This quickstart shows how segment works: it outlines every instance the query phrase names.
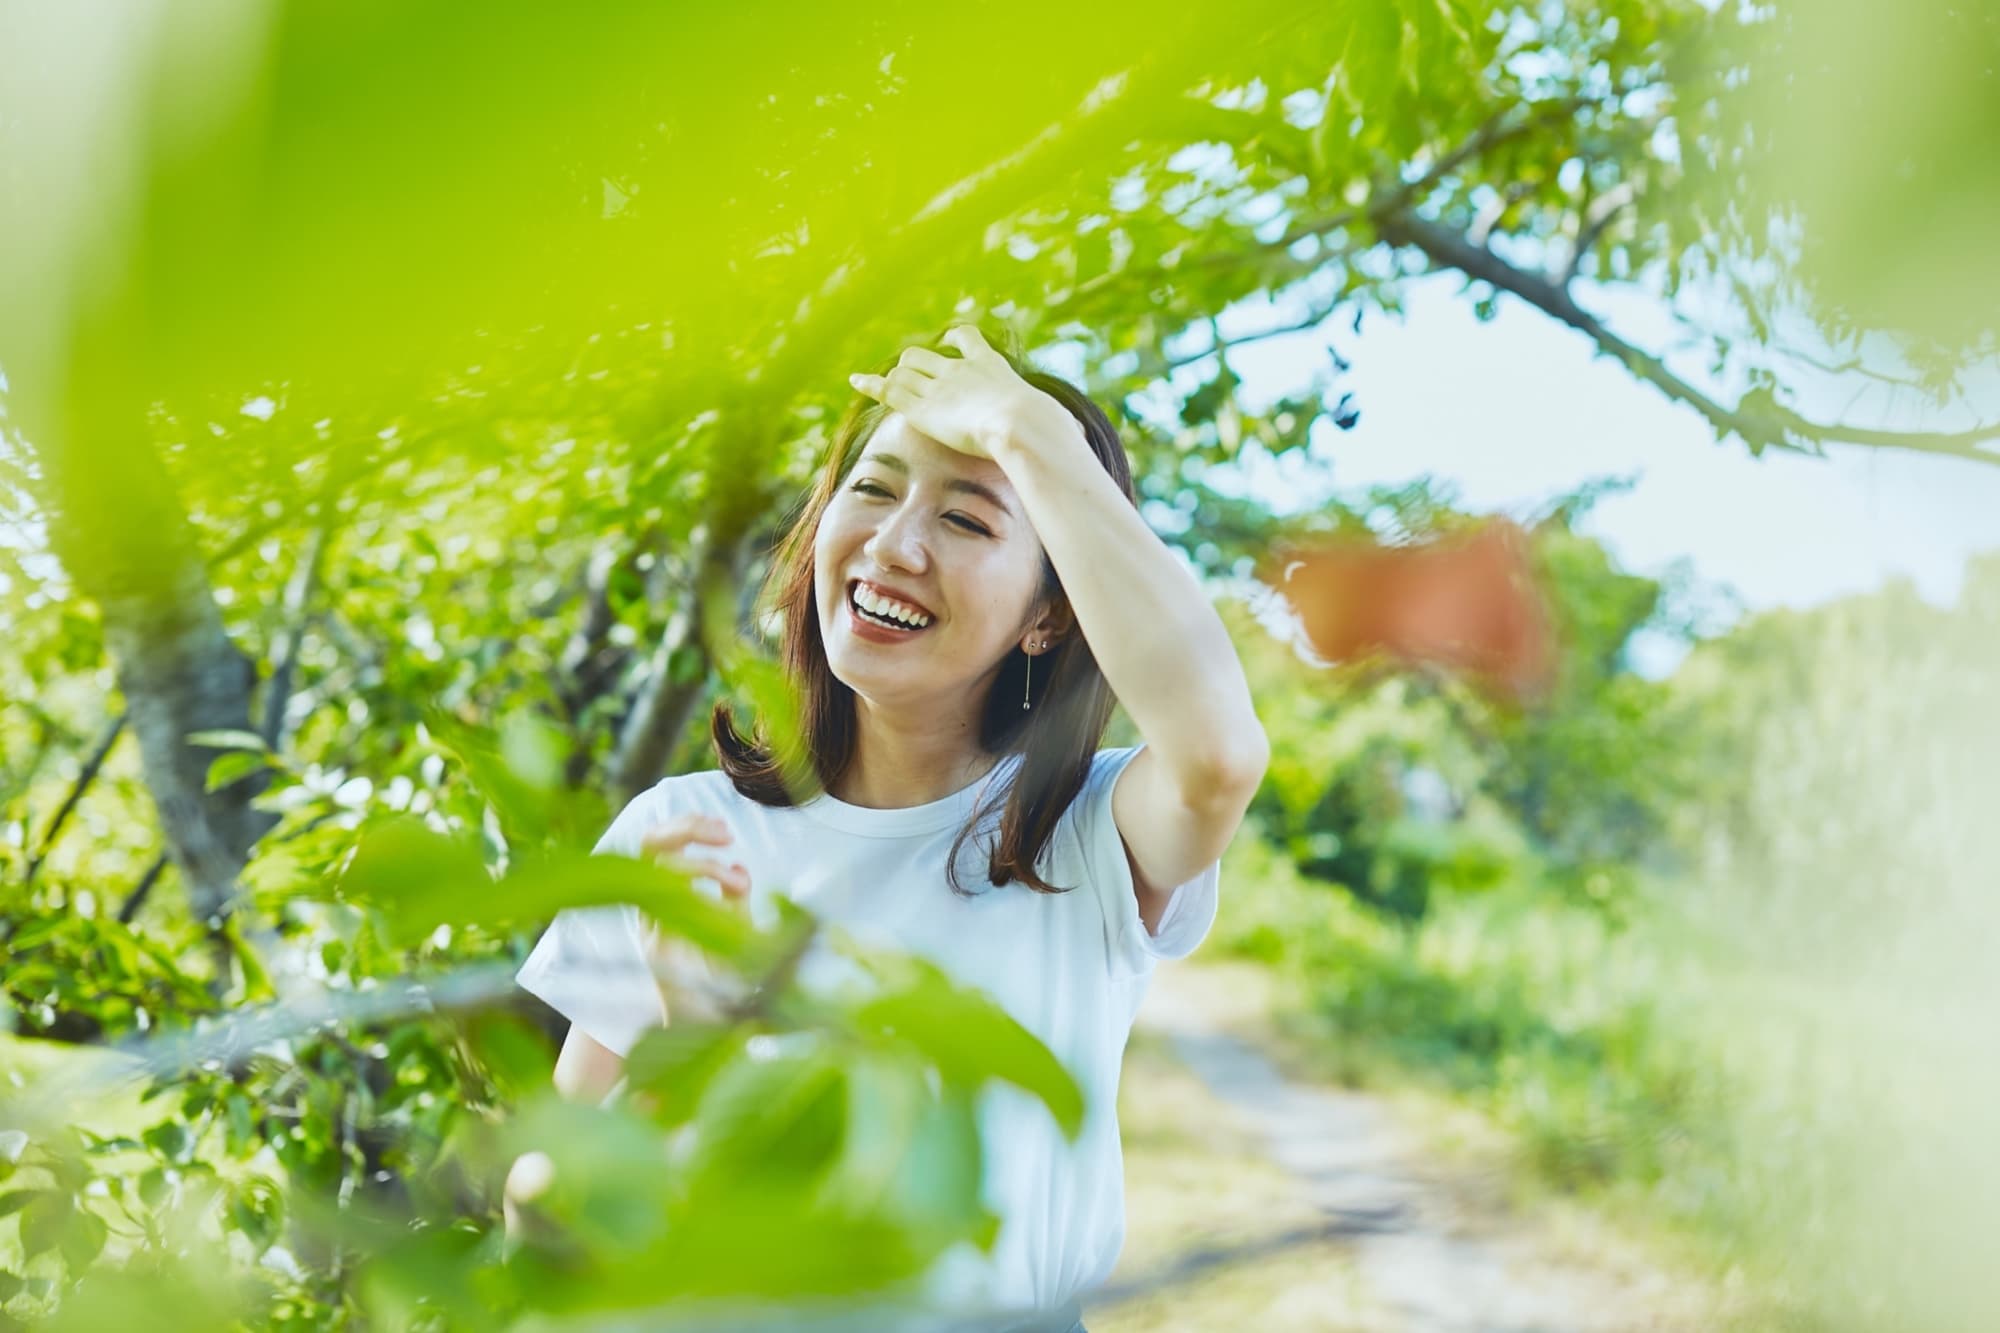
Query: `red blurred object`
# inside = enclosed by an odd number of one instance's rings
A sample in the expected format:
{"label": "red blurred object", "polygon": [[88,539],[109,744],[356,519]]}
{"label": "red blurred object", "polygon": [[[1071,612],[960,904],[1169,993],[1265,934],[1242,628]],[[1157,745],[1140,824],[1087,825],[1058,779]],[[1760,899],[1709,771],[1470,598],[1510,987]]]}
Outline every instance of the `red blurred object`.
{"label": "red blurred object", "polygon": [[1544,695],[1553,682],[1555,661],[1550,612],[1534,576],[1525,532],[1507,520],[1490,520],[1468,534],[1416,545],[1393,547],[1351,539],[1332,539],[1316,545],[1284,547],[1272,553],[1259,574],[1283,596],[1299,617],[1309,648],[1321,658],[1344,663],[1380,654],[1403,664],[1427,664],[1466,674],[1484,686],[1523,699]]}

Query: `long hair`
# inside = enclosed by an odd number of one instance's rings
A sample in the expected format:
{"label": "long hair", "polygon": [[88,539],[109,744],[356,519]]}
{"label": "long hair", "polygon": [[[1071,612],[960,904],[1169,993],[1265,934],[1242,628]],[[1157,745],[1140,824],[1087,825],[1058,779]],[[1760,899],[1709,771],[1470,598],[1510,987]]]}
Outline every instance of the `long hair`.
{"label": "long hair", "polygon": [[[852,760],[856,741],[855,694],[830,670],[816,610],[815,545],[822,515],[890,408],[859,393],[838,422],[816,478],[778,545],[758,601],[781,616],[782,664],[797,701],[802,755],[782,755],[761,727],[753,740],[738,732],[729,704],[718,701],[711,714],[711,735],[720,766],[741,794],[762,804],[789,808],[835,785]],[[1071,631],[1043,654],[1030,674],[1029,657],[1016,646],[1004,661],[983,705],[978,743],[989,754],[1022,756],[1018,770],[1000,798],[981,801],[958,832],[948,858],[947,879],[955,893],[968,894],[959,877],[960,849],[998,805],[1000,817],[987,877],[996,888],[1016,879],[1041,893],[1068,891],[1045,881],[1034,869],[1062,814],[1082,787],[1114,707],[1114,697],[1082,633]],[[1129,459],[1112,421],[1074,385],[1031,366],[1007,338],[988,340],[1027,383],[1056,399],[1081,425],[1091,450],[1129,502],[1135,503]],[[1039,600],[1066,601],[1056,569],[1044,550]],[[1033,707],[1021,709],[1026,672]],[[925,344],[950,356],[954,351],[934,338]],[[886,375],[898,358],[890,357],[875,370]]]}

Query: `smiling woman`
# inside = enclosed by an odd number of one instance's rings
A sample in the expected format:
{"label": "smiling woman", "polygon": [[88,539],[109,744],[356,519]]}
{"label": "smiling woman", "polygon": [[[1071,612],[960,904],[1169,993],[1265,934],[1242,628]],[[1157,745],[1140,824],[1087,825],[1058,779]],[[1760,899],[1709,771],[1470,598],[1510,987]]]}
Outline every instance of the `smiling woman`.
{"label": "smiling woman", "polygon": [[[1034,869],[1058,819],[1081,786],[1113,708],[1112,693],[1067,605],[1060,579],[1000,464],[947,448],[880,403],[860,398],[840,425],[812,493],[775,562],[768,587],[784,626],[785,666],[800,691],[810,770],[782,773],[768,745],[742,739],[725,704],[716,709],[713,733],[722,764],[744,796],[768,804],[790,804],[794,791],[818,789],[869,807],[919,803],[955,790],[1003,755],[1019,754],[1029,762],[1004,794],[1007,809],[985,878],[995,886],[1018,880],[1042,892],[1053,889]],[[1129,464],[1112,424],[1067,382],[1024,368],[1023,380],[1062,400],[1127,505],[1132,503]],[[919,631],[892,626],[897,603],[927,620]],[[960,888],[956,855],[946,873]]]}
{"label": "smiling woman", "polygon": [[[1137,515],[1126,453],[1110,420],[1079,391],[958,327],[939,341],[962,355],[911,347],[886,376],[862,376],[817,477],[773,562],[764,595],[783,623],[783,659],[802,722],[799,754],[786,754],[763,730],[746,737],[724,703],[711,718],[720,771],[673,776],[630,803],[599,849],[642,855],[661,830],[711,816],[741,858],[712,872],[757,915],[774,889],[856,936],[928,959],[957,982],[984,990],[1061,1061],[1082,1087],[1088,1112],[1073,1142],[1039,1103],[1003,1084],[981,1095],[982,1198],[1000,1224],[990,1239],[968,1234],[935,1268],[926,1293],[961,1310],[996,1305],[1020,1312],[1016,1328],[1080,1328],[1080,1297],[1111,1271],[1124,1236],[1123,1181],[1115,1108],[1121,1055],[1151,968],[1194,951],[1216,916],[1220,859],[1262,774],[1266,749],[1234,651],[1202,589]],[[520,980],[573,1020],[558,1081],[576,1095],[602,1094],[640,1031],[665,1017],[647,970],[654,938],[636,911],[565,913],[531,954]],[[1116,688],[1145,740],[1139,747],[1099,751]],[[840,986],[858,978],[830,949],[803,961],[801,984]]]}

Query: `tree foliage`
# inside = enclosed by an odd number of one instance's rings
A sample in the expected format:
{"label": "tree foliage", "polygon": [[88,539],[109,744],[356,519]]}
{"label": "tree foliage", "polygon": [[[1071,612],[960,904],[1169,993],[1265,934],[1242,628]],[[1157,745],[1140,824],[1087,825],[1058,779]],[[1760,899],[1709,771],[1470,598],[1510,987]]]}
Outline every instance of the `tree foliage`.
{"label": "tree foliage", "polygon": [[[1911,288],[1874,280],[1882,223],[1834,183],[1890,179],[1903,151],[1879,142],[1830,166],[1803,151],[1831,84],[1819,20],[1669,0],[1523,6],[1475,0],[1009,10],[1006,20],[899,4],[858,16],[793,5],[710,11],[638,5],[464,16],[441,3],[333,8],[276,1],[93,29],[58,7],[0,9],[0,350],[9,412],[0,441],[0,810],[5,994],[17,1033],[78,1047],[58,1057],[16,1042],[6,1056],[30,1086],[0,1138],[0,1310],[212,1326],[215,1308],[275,1326],[498,1322],[524,1310],[641,1309],[686,1296],[787,1296],[893,1283],[953,1240],[985,1237],[969,1106],[992,1078],[1028,1087],[1066,1125],[1080,1113],[1062,1074],[978,998],[888,957],[877,1007],[809,1009],[784,984],[805,920],[757,933],[713,915],[665,875],[579,856],[618,798],[703,759],[687,722],[721,692],[782,709],[751,591],[858,367],[876,367],[953,317],[981,316],[1076,375],[1123,426],[1149,518],[1207,575],[1237,578],[1291,529],[1229,483],[1245,453],[1312,456],[1366,413],[1339,378],[1413,275],[1457,271],[1478,308],[1525,300],[1754,450],[1850,442],[1989,458],[1990,430],[1814,416],[1801,355],[1962,399],[1992,347],[1990,296],[1971,278]],[[1585,897],[1614,903],[1618,868],[1652,845],[1679,775],[1656,688],[1623,668],[1632,634],[1672,615],[1555,515],[1538,541],[1571,638],[1555,705],[1514,717],[1439,681],[1355,679],[1309,695],[1269,643],[1245,635],[1283,748],[1262,803],[1288,856],[1408,919],[1440,888],[1475,888],[1524,858]],[[634,1061],[652,1108],[569,1108],[547,1099],[548,1036],[503,984],[534,922],[566,903],[638,897],[725,962],[742,987],[723,1021],[654,1039]],[[495,1225],[496,1170],[516,1146],[562,1140],[542,1238],[509,1259]],[[1993,178],[1970,153],[1962,173],[1918,172],[1900,254],[1963,238]],[[1325,373],[1276,404],[1244,402],[1231,343],[1291,330],[1325,340]],[[1924,45],[1990,51],[1991,16],[1933,6],[1870,107],[1909,93]],[[1972,58],[1901,123],[1961,146],[1994,87]],[[1707,352],[1705,370],[1591,312],[1602,295],[1655,299]],[[1385,511],[1409,538],[1453,521],[1449,500],[1420,491],[1341,504],[1305,524],[1364,526]],[[1297,313],[1268,330],[1224,336],[1222,314],[1264,296]],[[1447,819],[1413,818],[1411,778]]]}

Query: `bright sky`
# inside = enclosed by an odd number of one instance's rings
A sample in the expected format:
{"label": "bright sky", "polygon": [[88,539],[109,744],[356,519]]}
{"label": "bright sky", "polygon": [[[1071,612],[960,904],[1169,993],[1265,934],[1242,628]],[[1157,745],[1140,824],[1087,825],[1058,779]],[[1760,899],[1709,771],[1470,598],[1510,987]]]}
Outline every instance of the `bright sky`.
{"label": "bright sky", "polygon": [[[1304,386],[1326,363],[1329,340],[1352,365],[1335,390],[1352,392],[1362,418],[1349,433],[1320,420],[1312,450],[1330,460],[1337,488],[1407,481],[1426,472],[1453,483],[1467,509],[1521,513],[1591,478],[1637,475],[1631,491],[1603,498],[1581,527],[1607,544],[1625,567],[1657,576],[1684,558],[1700,581],[1732,589],[1746,607],[1809,606],[1906,574],[1934,604],[1955,602],[1967,555],[2000,547],[2000,467],[1864,448],[1844,448],[1825,460],[1771,452],[1754,460],[1739,440],[1717,445],[1709,424],[1596,352],[1588,338],[1505,296],[1493,321],[1481,324],[1451,278],[1412,284],[1403,316],[1369,316],[1359,337],[1340,313],[1313,332],[1267,339],[1230,350],[1246,402],[1256,406]],[[1650,348],[1664,345],[1664,322],[1642,296],[1607,297],[1600,291],[1579,298],[1628,336]],[[1973,423],[1966,417],[1924,420],[1879,387],[1855,401],[1850,420],[1870,425],[1959,430]],[[1310,493],[1301,470],[1282,469],[1261,453],[1250,469],[1253,489],[1273,500]],[[1227,338],[1298,318],[1245,305],[1221,321]],[[1836,420],[1853,395],[1845,380],[1837,397],[1816,389],[1825,402],[1799,404],[1810,415]],[[1182,370],[1204,380],[1214,373],[1212,360]],[[1675,371],[1693,379],[1701,368],[1676,360]],[[1986,416],[2000,415],[1997,393]]]}

